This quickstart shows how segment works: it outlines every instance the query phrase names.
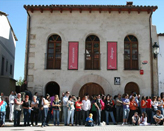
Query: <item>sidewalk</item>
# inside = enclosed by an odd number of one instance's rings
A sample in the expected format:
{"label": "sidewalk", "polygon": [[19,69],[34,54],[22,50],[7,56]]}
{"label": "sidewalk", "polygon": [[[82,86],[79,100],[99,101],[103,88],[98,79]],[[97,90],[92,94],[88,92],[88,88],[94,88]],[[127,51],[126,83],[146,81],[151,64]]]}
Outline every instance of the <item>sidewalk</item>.
{"label": "sidewalk", "polygon": [[12,122],[6,122],[6,125],[5,126],[0,128],[0,130],[10,131],[12,130],[17,131],[21,130],[30,131],[55,131],[53,130],[62,131],[156,131],[154,130],[159,131],[164,131],[164,126],[157,126],[153,125],[149,126],[134,126],[130,125],[122,126],[120,122],[118,125],[112,125],[112,122],[111,125],[99,126],[90,127],[80,126],[63,126],[63,124],[60,124],[60,126],[55,126],[52,124],[48,124],[51,126],[43,127],[42,129],[41,124],[42,123],[37,124],[40,126],[35,127],[37,126],[29,127],[31,126],[25,127],[23,126],[23,122],[21,122],[21,126],[19,127],[14,127]]}

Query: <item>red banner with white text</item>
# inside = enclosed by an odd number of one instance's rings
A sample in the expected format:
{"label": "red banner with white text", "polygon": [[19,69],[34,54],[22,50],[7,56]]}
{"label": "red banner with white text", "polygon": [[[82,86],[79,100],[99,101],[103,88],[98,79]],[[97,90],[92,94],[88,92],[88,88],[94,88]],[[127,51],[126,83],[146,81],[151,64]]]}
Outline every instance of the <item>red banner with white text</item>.
{"label": "red banner with white text", "polygon": [[107,69],[110,70],[116,70],[117,68],[117,42],[108,42],[107,45]]}
{"label": "red banner with white text", "polygon": [[69,42],[69,56],[68,69],[71,70],[78,70],[78,42]]}

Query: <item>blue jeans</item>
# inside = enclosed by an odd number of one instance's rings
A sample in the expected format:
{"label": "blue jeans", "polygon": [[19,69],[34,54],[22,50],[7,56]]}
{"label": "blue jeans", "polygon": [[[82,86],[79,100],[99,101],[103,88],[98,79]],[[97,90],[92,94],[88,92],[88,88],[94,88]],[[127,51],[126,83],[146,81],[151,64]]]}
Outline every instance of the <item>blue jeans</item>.
{"label": "blue jeans", "polygon": [[122,117],[123,107],[121,106],[116,106],[116,121],[118,122],[122,121]]}
{"label": "blue jeans", "polygon": [[106,117],[106,123],[108,126],[109,122],[109,113],[114,124],[116,123],[115,120],[113,113],[113,111],[105,111]]}
{"label": "blue jeans", "polygon": [[3,114],[2,118],[3,120],[3,124],[4,126],[5,122],[6,111],[1,111]]}
{"label": "blue jeans", "polygon": [[20,119],[21,111],[17,110],[14,110],[14,126],[19,126],[20,124]]}
{"label": "blue jeans", "polygon": [[97,115],[96,120],[96,124],[100,125],[101,119],[101,110],[96,109]]}
{"label": "blue jeans", "polygon": [[48,113],[48,108],[43,108],[43,114],[42,118],[43,116],[42,122],[42,126],[45,126],[46,124],[47,117]]}
{"label": "blue jeans", "polygon": [[141,108],[141,113],[146,112],[146,108]]}
{"label": "blue jeans", "polygon": [[63,110],[64,120],[64,124],[67,125],[67,121],[68,111],[68,107],[64,106],[63,105]]}
{"label": "blue jeans", "polygon": [[128,119],[129,115],[130,109],[123,109],[123,119]]}
{"label": "blue jeans", "polygon": [[31,113],[31,110],[27,109],[25,109],[23,110],[24,114],[24,126],[29,125]]}
{"label": "blue jeans", "polygon": [[71,118],[71,124],[75,123],[74,122],[74,110],[68,110],[68,115],[67,122],[68,126],[70,122],[70,116]]}
{"label": "blue jeans", "polygon": [[57,125],[59,125],[59,110],[53,110],[53,115],[54,121],[54,125],[56,125],[56,117],[57,119]]}

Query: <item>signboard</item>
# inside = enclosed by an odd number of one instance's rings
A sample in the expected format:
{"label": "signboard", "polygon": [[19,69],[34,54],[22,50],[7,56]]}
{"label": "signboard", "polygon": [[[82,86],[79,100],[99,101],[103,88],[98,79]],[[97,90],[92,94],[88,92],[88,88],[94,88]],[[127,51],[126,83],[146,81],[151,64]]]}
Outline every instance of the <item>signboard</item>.
{"label": "signboard", "polygon": [[147,61],[143,61],[142,64],[147,64],[149,62]]}
{"label": "signboard", "polygon": [[114,77],[114,85],[120,85],[121,80],[120,77]]}
{"label": "signboard", "polygon": [[68,61],[69,59],[68,64],[68,69],[71,70],[78,70],[78,42],[69,42],[69,56]]}
{"label": "signboard", "polygon": [[116,70],[117,68],[117,42],[108,42],[107,45],[107,69],[110,70]]}
{"label": "signboard", "polygon": [[144,70],[140,70],[140,75],[143,75],[144,74]]}

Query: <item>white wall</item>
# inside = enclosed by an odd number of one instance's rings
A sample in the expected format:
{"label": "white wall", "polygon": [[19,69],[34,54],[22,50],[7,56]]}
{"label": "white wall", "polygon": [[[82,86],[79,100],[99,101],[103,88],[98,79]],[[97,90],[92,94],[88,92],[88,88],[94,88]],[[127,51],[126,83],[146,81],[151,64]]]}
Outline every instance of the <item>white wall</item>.
{"label": "white wall", "polygon": [[[15,39],[13,35],[13,31],[12,33],[11,28],[9,24],[6,16],[0,14],[0,64],[2,61],[2,57],[6,58],[5,59],[4,70],[4,76],[10,77],[13,78],[14,74],[14,67],[15,53],[16,43]],[[8,70],[6,73],[6,61],[8,61]],[[10,63],[12,66],[12,76],[10,73]],[[0,76],[1,74],[1,63],[0,65]]]}
{"label": "white wall", "polygon": [[164,36],[158,36],[159,42],[159,47],[160,45],[159,49],[158,62],[158,67],[159,81],[159,93],[162,92],[164,92]]}
{"label": "white wall", "polygon": [[[60,87],[60,93],[67,91],[65,90],[73,91],[78,95],[79,91],[78,82],[81,78],[85,79],[84,75],[85,76],[94,75],[99,76],[102,81],[107,81],[108,85],[100,85],[107,91],[106,94],[112,92],[112,96],[118,93],[123,93],[125,85],[129,82],[133,82],[137,83],[140,89],[141,95],[151,95],[151,88],[150,49],[149,22],[149,14],[146,12],[141,12],[139,15],[138,12],[131,12],[130,14],[127,12],[123,12],[119,13],[114,11],[112,13],[106,12],[94,12],[90,13],[87,11],[83,11],[81,14],[77,11],[60,13],[59,11],[55,11],[51,14],[49,11],[45,11],[42,13],[39,11],[34,11],[34,13],[30,13],[31,17],[31,29],[30,50],[29,65],[35,65],[33,66],[29,66],[28,77],[28,87],[33,91],[39,91],[44,94],[46,84],[51,81],[54,81],[58,83]],[[84,64],[85,42],[86,37],[91,34],[94,34],[98,36],[100,40],[101,64],[101,70],[97,71],[89,70],[84,70]],[[144,75],[140,75],[139,70],[135,71],[128,71],[124,70],[124,37],[131,34],[137,37],[139,45],[139,55],[140,53],[139,64],[140,62],[139,68],[142,68],[144,71]],[[48,37],[53,34],[57,34],[61,36],[62,42],[62,51],[61,70],[46,70],[45,67],[46,64],[45,59],[46,61],[45,53],[47,53],[47,41]],[[78,71],[67,70],[68,66],[68,41],[79,41],[79,66]],[[112,71],[107,71],[107,41],[116,41],[118,44],[118,70]],[[121,77],[121,85],[114,85],[114,77]],[[95,77],[83,81],[91,81],[96,83],[98,79],[92,79]],[[140,64],[145,60],[149,61],[147,65]],[[74,86],[77,86],[77,90],[74,91]]]}

